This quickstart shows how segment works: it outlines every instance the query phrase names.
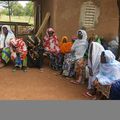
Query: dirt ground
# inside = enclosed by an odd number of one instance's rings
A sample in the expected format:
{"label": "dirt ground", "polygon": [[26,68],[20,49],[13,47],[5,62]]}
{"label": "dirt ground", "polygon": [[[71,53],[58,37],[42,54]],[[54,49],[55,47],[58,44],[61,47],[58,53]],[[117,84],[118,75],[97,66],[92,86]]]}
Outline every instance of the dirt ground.
{"label": "dirt ground", "polygon": [[0,100],[87,100],[91,98],[89,98],[84,96],[83,94],[86,90],[86,85],[75,85],[69,82],[71,80],[65,78],[60,75],[59,74],[58,72],[54,71],[47,67],[44,67],[44,68],[43,72],[35,68],[28,69],[28,72],[24,72],[20,70],[16,71],[17,72],[12,72],[12,68],[10,67],[7,67],[0,69]]}

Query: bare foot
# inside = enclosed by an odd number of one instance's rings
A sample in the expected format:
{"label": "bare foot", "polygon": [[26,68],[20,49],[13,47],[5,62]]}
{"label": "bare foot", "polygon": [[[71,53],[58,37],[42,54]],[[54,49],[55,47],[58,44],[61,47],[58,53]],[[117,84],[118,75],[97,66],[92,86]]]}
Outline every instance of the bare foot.
{"label": "bare foot", "polygon": [[97,97],[96,96],[91,99],[93,100],[97,100]]}
{"label": "bare foot", "polygon": [[3,68],[5,65],[6,64],[0,63],[0,68]]}
{"label": "bare foot", "polygon": [[40,72],[44,72],[44,69],[42,68],[40,68]]}
{"label": "bare foot", "polygon": [[89,97],[93,97],[93,95],[89,92],[87,92],[82,95]]}

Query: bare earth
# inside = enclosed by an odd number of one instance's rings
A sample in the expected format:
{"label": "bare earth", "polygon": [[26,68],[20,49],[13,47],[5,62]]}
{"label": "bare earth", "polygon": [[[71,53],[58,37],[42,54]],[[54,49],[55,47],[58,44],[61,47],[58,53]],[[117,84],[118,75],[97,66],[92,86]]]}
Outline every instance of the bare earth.
{"label": "bare earth", "polygon": [[57,72],[52,70],[47,67],[44,68],[43,72],[40,72],[40,70],[33,68],[28,70],[28,72],[24,72],[19,70],[15,72],[12,72],[12,68],[10,67],[7,67],[0,69],[0,100],[87,100],[91,98],[89,98],[84,96],[83,94],[86,90],[86,86],[84,85],[76,85],[69,83],[70,79],[67,79],[63,77]]}

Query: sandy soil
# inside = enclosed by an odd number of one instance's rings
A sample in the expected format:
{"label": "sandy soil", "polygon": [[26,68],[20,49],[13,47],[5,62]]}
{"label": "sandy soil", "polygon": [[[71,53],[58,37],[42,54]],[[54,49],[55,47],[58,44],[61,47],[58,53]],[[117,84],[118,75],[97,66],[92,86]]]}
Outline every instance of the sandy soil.
{"label": "sandy soil", "polygon": [[28,72],[24,72],[20,70],[16,71],[17,72],[12,72],[12,68],[10,67],[7,67],[0,69],[0,100],[86,100],[91,98],[89,98],[84,96],[83,94],[86,90],[86,85],[75,85],[69,82],[70,80],[63,77],[57,72],[52,70],[47,67],[44,68],[43,72],[35,68],[29,69],[28,68]]}

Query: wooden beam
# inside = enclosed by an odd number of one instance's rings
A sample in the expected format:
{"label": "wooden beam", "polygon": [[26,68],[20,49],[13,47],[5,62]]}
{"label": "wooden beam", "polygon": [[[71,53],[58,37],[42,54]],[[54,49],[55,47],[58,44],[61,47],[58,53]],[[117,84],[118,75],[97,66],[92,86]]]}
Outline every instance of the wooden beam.
{"label": "wooden beam", "polygon": [[34,19],[34,29],[35,27],[34,31],[36,34],[38,30],[42,23],[42,14],[41,16],[42,12],[42,0],[36,0],[34,3],[34,16],[35,14]]}
{"label": "wooden beam", "polygon": [[117,60],[120,56],[120,0],[117,0],[117,2],[119,13],[119,23],[118,34],[119,44],[118,51]]}
{"label": "wooden beam", "polygon": [[40,27],[38,31],[35,36],[38,37],[39,37],[39,36],[43,31],[48,22],[50,17],[50,13],[48,12],[47,12],[41,26]]}

